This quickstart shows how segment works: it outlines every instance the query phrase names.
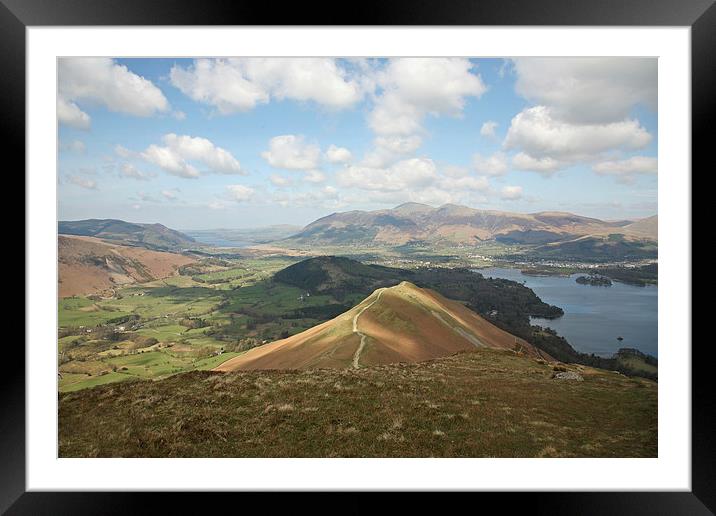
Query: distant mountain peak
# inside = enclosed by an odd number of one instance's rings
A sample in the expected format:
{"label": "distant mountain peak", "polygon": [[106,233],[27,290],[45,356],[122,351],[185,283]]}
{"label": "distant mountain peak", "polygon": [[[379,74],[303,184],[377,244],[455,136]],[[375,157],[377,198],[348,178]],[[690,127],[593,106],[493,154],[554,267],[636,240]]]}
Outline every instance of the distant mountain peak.
{"label": "distant mountain peak", "polygon": [[479,210],[462,205],[451,203],[447,203],[440,206],[436,211],[440,213],[459,214],[461,215],[478,213],[482,210]]}
{"label": "distant mountain peak", "polygon": [[390,211],[401,212],[422,212],[433,211],[435,208],[426,204],[419,203],[415,202],[406,202],[395,207]]}

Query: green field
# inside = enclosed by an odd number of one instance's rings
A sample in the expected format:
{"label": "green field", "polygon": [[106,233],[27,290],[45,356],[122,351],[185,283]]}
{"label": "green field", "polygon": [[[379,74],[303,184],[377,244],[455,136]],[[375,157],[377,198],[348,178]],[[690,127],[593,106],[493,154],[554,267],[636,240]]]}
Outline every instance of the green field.
{"label": "green field", "polygon": [[[274,272],[295,262],[293,258],[269,257],[237,260],[207,260],[191,267],[187,274],[117,289],[114,297],[110,299],[79,297],[60,299],[58,303],[59,334],[58,343],[61,376],[59,380],[59,391],[72,391],[104,384],[135,379],[161,378],[180,372],[198,369],[210,369],[246,349],[300,332],[320,322],[339,305],[331,296],[311,296],[297,288],[271,281]],[[306,309],[315,310],[307,317],[300,311]]]}
{"label": "green field", "polygon": [[62,373],[59,388],[60,392],[70,392],[104,384],[130,380],[151,379],[160,379],[181,372],[196,370],[210,370],[225,361],[241,354],[236,352],[228,352],[218,355],[201,358],[195,358],[186,353],[176,354],[158,350],[134,354],[120,355],[89,363],[94,370],[98,373],[90,375],[86,373]]}

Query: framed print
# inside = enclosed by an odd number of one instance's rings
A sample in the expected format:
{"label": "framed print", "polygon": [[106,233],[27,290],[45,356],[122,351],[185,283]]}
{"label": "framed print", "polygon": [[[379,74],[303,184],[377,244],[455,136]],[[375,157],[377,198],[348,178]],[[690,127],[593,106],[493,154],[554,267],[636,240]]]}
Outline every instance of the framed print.
{"label": "framed print", "polygon": [[636,2],[626,6],[539,2],[369,5],[347,20],[245,4],[209,7],[189,3],[2,2],[6,145],[24,164],[26,184],[26,349],[7,346],[14,372],[3,377],[3,487],[0,506],[10,514],[132,512],[147,499],[137,491],[471,491],[530,491],[505,503],[525,502],[552,512],[708,514],[715,509],[709,347],[692,338],[692,165],[706,156],[706,128],[713,115],[714,2]]}

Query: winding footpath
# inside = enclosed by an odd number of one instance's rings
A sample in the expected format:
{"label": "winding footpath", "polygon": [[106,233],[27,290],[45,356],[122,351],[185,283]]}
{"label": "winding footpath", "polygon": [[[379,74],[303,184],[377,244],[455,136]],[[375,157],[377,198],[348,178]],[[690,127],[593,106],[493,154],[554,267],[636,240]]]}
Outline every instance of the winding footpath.
{"label": "winding footpath", "polygon": [[366,335],[359,331],[357,327],[358,319],[363,312],[369,308],[374,304],[379,301],[382,294],[385,289],[384,288],[379,290],[376,299],[364,307],[354,316],[353,321],[353,332],[360,336],[360,343],[358,348],[354,354],[352,364],[354,369],[358,369],[360,356],[365,346],[366,340]]}

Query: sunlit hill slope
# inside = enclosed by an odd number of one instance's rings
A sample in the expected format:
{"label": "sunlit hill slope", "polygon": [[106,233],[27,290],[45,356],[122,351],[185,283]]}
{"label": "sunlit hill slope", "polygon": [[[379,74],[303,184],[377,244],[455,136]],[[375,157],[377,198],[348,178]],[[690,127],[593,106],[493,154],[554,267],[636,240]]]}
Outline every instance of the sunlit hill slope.
{"label": "sunlit hill slope", "polygon": [[513,349],[537,358],[551,358],[526,342],[496,327],[458,302],[448,300],[432,290],[419,288],[407,281],[395,286],[378,289],[355,307],[333,319],[296,335],[255,348],[220,365],[216,370],[223,371],[261,369],[303,369],[324,367],[335,368],[359,368],[364,366],[402,362],[418,362],[478,348]]}

